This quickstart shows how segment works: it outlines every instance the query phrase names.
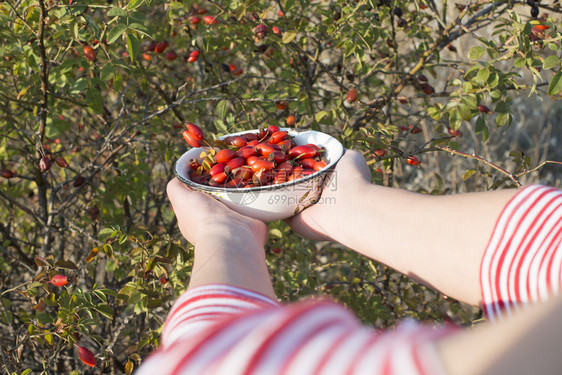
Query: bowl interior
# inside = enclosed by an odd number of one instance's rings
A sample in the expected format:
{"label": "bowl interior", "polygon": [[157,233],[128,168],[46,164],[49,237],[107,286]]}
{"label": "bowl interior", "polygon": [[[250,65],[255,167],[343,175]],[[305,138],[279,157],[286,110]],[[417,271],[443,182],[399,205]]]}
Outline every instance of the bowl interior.
{"label": "bowl interior", "polygon": [[[195,189],[213,192],[222,191],[234,191],[239,190],[247,192],[252,191],[274,190],[281,189],[305,182],[318,176],[328,171],[335,166],[344,153],[344,149],[341,143],[336,139],[328,134],[312,130],[303,131],[287,128],[281,128],[281,130],[287,131],[290,136],[292,136],[296,144],[300,145],[309,143],[316,144],[325,148],[325,157],[327,161],[327,166],[323,169],[300,179],[279,184],[254,187],[250,188],[231,188],[215,187],[198,184],[192,181],[189,177],[190,166],[188,161],[194,158],[199,159],[201,152],[206,150],[203,148],[193,148],[184,153],[178,160],[173,168],[176,175],[182,182]],[[249,130],[226,135],[218,138],[222,139],[226,137],[258,132],[258,130]]]}

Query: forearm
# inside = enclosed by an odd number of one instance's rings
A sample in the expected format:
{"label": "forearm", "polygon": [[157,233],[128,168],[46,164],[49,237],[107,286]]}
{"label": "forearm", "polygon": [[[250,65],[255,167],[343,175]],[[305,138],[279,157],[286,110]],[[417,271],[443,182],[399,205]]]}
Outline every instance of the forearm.
{"label": "forearm", "polygon": [[226,228],[220,231],[205,236],[196,244],[194,262],[189,288],[209,284],[226,284],[244,288],[261,293],[275,299],[275,296],[266,264],[263,243],[258,237],[238,228]]}
{"label": "forearm", "polygon": [[482,257],[496,221],[504,206],[517,191],[511,190],[443,196],[426,195],[373,185],[367,185],[355,194],[351,194],[347,201],[336,204],[333,217],[339,217],[330,230],[333,239],[354,250],[383,263],[448,295],[469,303],[478,304],[481,299],[479,272]]}
{"label": "forearm", "polygon": [[562,367],[562,357],[559,350],[562,345],[562,299],[560,297],[546,303],[521,311],[496,325],[487,325],[443,339],[437,345],[437,351],[445,368],[451,374],[559,374]]}

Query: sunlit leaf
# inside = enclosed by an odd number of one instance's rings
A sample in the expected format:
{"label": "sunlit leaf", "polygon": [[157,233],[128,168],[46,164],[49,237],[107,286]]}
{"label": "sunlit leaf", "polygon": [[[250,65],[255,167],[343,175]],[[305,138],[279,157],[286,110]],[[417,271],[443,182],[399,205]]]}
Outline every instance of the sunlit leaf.
{"label": "sunlit leaf", "polygon": [[114,43],[127,29],[127,25],[123,24],[117,24],[109,31],[107,39],[107,43],[110,44]]}
{"label": "sunlit leaf", "polygon": [[561,93],[562,91],[562,72],[557,72],[551,80],[549,85],[548,92],[549,95],[557,95]]}
{"label": "sunlit leaf", "polygon": [[482,57],[486,50],[484,47],[480,46],[475,46],[470,49],[468,54],[468,58],[472,60],[476,60]]}

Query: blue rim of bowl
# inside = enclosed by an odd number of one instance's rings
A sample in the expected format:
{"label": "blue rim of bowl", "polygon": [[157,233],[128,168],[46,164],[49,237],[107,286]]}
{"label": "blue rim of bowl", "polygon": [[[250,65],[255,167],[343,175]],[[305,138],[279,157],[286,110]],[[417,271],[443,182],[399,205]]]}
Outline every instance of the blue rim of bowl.
{"label": "blue rim of bowl", "polygon": [[[247,188],[233,188],[215,187],[196,183],[180,175],[177,169],[177,164],[179,159],[174,163],[173,170],[177,178],[188,186],[200,190],[211,192],[243,192],[258,191],[279,190],[299,184],[318,177],[328,172],[333,169],[345,153],[345,149],[342,144],[343,152],[332,162],[330,162],[330,165],[323,169],[307,176],[296,180],[279,184],[253,187]],[[244,131],[225,135],[220,137],[219,139],[226,137],[238,135],[259,130],[251,130],[249,131]],[[290,128],[282,128],[282,130],[290,130],[291,132],[295,132],[295,130]],[[326,133],[322,133],[331,137],[337,141],[338,140]],[[306,132],[311,130],[307,130],[296,134],[298,134]]]}

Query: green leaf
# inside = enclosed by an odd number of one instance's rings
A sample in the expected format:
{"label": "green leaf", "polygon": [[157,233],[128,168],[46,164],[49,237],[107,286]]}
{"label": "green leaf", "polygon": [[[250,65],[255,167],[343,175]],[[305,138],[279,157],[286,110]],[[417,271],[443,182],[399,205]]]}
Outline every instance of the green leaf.
{"label": "green leaf", "polygon": [[107,63],[102,69],[100,73],[100,79],[104,80],[102,81],[107,81],[113,78],[115,74],[115,68],[111,63]]}
{"label": "green leaf", "polygon": [[315,118],[316,121],[319,122],[325,117],[328,113],[324,111],[320,111],[316,113]]}
{"label": "green leaf", "polygon": [[62,121],[58,119],[55,119],[52,124],[53,126],[58,132],[63,133],[71,129],[71,123],[68,121]]}
{"label": "green leaf", "polygon": [[228,129],[226,125],[222,119],[218,119],[215,121],[215,125],[220,132],[227,133]]}
{"label": "green leaf", "polygon": [[99,290],[93,290],[92,293],[98,297],[101,301],[105,303],[107,302],[107,299],[106,294]]}
{"label": "green leaf", "polygon": [[74,82],[69,91],[70,93],[74,95],[82,93],[88,86],[88,80],[84,78],[81,78]]}
{"label": "green leaf", "polygon": [[218,117],[222,120],[224,120],[225,119],[228,108],[228,101],[226,100],[221,100],[217,105],[217,117]]}
{"label": "green leaf", "polygon": [[109,237],[113,235],[114,229],[112,228],[104,228],[99,231],[98,236],[99,240],[103,241]]}
{"label": "green leaf", "polygon": [[455,109],[450,111],[449,116],[449,123],[450,127],[454,130],[458,130],[462,122],[462,118],[460,116],[458,109]]}
{"label": "green leaf", "polygon": [[281,231],[277,228],[273,228],[269,230],[269,234],[274,237],[279,238],[283,238],[283,235]]}
{"label": "green leaf", "polygon": [[125,17],[127,16],[127,12],[123,9],[118,7],[113,7],[108,11],[107,15],[110,17],[113,17],[118,16]]}
{"label": "green leaf", "polygon": [[472,60],[476,60],[483,56],[486,50],[484,47],[480,46],[476,46],[472,48],[471,48],[468,54],[468,58]]}
{"label": "green leaf", "polygon": [[101,288],[103,289],[97,289],[101,292],[102,292],[107,295],[111,295],[112,296],[117,297],[117,292],[111,289],[107,289]]}
{"label": "green leaf", "polygon": [[487,81],[489,87],[492,88],[496,88],[499,83],[499,74],[498,76],[497,72],[494,71],[492,72],[491,72],[489,77]]}
{"label": "green leaf", "polygon": [[78,268],[75,263],[69,260],[67,260],[61,259],[56,262],[54,266],[58,268],[69,269],[73,270],[77,270]]}
{"label": "green leaf", "polygon": [[47,313],[38,313],[36,316],[37,321],[43,324],[46,324],[53,323],[53,317],[51,316]]}
{"label": "green leaf", "polygon": [[121,245],[127,241],[128,237],[126,234],[123,234],[120,236],[119,243]]}
{"label": "green leaf", "polygon": [[463,181],[465,181],[467,180],[475,174],[477,172],[474,170],[469,170],[471,169],[467,170],[466,170],[464,174],[462,176]]}
{"label": "green leaf", "polygon": [[128,5],[127,8],[129,10],[135,9],[136,8],[140,6],[145,1],[143,0],[130,0]]}
{"label": "green leaf", "polygon": [[499,112],[496,118],[496,123],[498,127],[503,127],[501,126],[509,125],[511,122],[511,118],[512,120],[511,114],[510,114],[506,112],[501,112],[500,114]]}
{"label": "green leaf", "polygon": [[137,23],[133,23],[129,25],[129,28],[139,32],[145,35],[150,38],[152,37],[149,30],[144,25]]}
{"label": "green leaf", "polygon": [[468,106],[469,109],[474,110],[475,110],[478,104],[475,97],[472,95],[467,95],[462,98],[461,102],[467,106]]}
{"label": "green leaf", "polygon": [[488,79],[490,75],[490,70],[489,72],[488,68],[483,68],[481,69],[480,69],[476,77],[476,81],[481,84],[485,84]]}
{"label": "green leaf", "polygon": [[465,74],[464,73],[463,79],[466,80],[470,80],[475,76],[477,72],[480,68],[480,65],[476,64],[476,65],[471,66]]}
{"label": "green leaf", "polygon": [[140,50],[140,46],[139,42],[137,38],[134,34],[128,32],[127,37],[127,45],[131,61],[133,63],[136,59]]}
{"label": "green leaf", "polygon": [[494,99],[498,99],[501,98],[501,91],[499,90],[494,90],[490,92],[490,96]]}
{"label": "green leaf", "polygon": [[432,106],[427,109],[427,113],[432,119],[436,120],[440,120],[442,116],[443,113],[442,113],[441,109],[436,106]]}
{"label": "green leaf", "polygon": [[486,127],[486,125],[485,121],[482,116],[479,116],[476,122],[475,129],[475,133],[479,133],[483,131]]}
{"label": "green leaf", "polygon": [[113,88],[115,92],[119,92],[121,90],[123,83],[123,79],[122,75],[118,72],[116,72],[113,81]]}
{"label": "green leaf", "polygon": [[546,58],[543,64],[543,68],[546,69],[551,69],[555,67],[560,64],[560,59],[559,57],[555,55],[551,55]]}
{"label": "green leaf", "polygon": [[109,305],[105,304],[101,304],[94,307],[94,309],[100,313],[102,315],[109,319],[112,319],[113,317],[113,311],[111,307]]}
{"label": "green leaf", "polygon": [[117,40],[127,28],[127,25],[123,24],[116,24],[109,32],[107,38],[107,44],[111,44]]}
{"label": "green leaf", "polygon": [[139,23],[144,25],[145,24],[147,23],[147,19],[145,14],[143,12],[135,11],[131,13],[130,12],[129,19],[133,22]]}
{"label": "green leaf", "polygon": [[510,111],[510,107],[507,101],[500,101],[502,102],[498,102],[495,108],[495,112],[508,112]]}
{"label": "green leaf", "polygon": [[463,120],[468,121],[470,121],[471,120],[473,116],[472,112],[466,104],[460,104],[458,107],[458,112]]}
{"label": "green leaf", "polygon": [[562,72],[557,72],[551,80],[549,86],[548,91],[548,95],[557,95],[561,93],[562,91]]}
{"label": "green leaf", "polygon": [[152,309],[156,308],[162,305],[163,303],[163,301],[161,299],[157,298],[156,299],[152,299],[148,300],[147,304],[147,308]]}
{"label": "green leaf", "polygon": [[297,33],[293,31],[288,31],[283,34],[282,41],[285,44],[287,44],[294,40],[294,39],[297,35]]}
{"label": "green leaf", "polygon": [[526,59],[523,57],[519,57],[516,59],[515,60],[513,64],[515,66],[513,67],[520,68],[526,65]]}
{"label": "green leaf", "polygon": [[86,100],[87,102],[89,107],[96,112],[101,113],[103,110],[103,100],[100,92],[98,88],[97,88],[93,86],[88,89],[88,90],[86,94]]}
{"label": "green leaf", "polygon": [[183,9],[185,5],[180,2],[171,2],[169,5],[171,9]]}
{"label": "green leaf", "polygon": [[443,107],[441,111],[444,113],[446,113],[456,109],[459,104],[457,100],[451,100]]}
{"label": "green leaf", "polygon": [[482,142],[484,143],[488,140],[489,136],[489,131],[488,127],[485,127],[482,133]]}
{"label": "green leaf", "polygon": [[103,247],[103,249],[106,254],[108,258],[112,258],[113,256],[113,246],[112,248],[111,244],[105,244]]}
{"label": "green leaf", "polygon": [[73,25],[72,30],[73,30],[74,38],[78,40],[80,38],[79,35],[79,26],[77,22],[76,21]]}
{"label": "green leaf", "polygon": [[478,133],[482,133],[482,141],[485,143],[489,136],[489,131],[485,121],[481,116],[477,119],[476,123],[475,132]]}

